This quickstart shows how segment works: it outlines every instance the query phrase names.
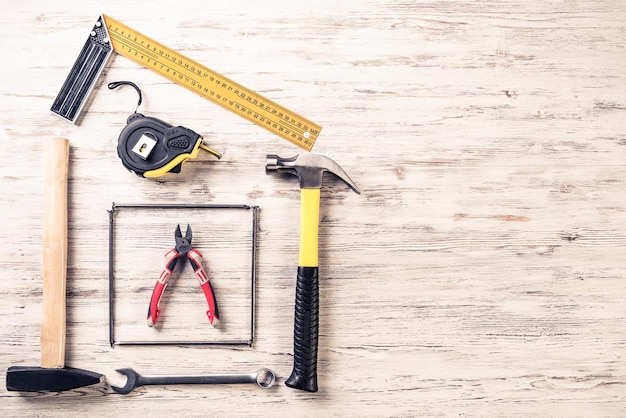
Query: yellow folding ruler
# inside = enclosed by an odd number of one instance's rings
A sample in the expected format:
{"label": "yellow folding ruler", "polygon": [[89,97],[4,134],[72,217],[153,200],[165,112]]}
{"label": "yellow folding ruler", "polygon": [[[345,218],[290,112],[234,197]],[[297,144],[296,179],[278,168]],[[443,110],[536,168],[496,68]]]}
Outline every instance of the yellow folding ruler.
{"label": "yellow folding ruler", "polygon": [[51,108],[53,112],[67,120],[76,122],[97,80],[113,51],[143,66],[254,123],[308,151],[312,148],[322,128],[321,126],[175,51],[108,16],[102,14],[95,24],[86,43]]}

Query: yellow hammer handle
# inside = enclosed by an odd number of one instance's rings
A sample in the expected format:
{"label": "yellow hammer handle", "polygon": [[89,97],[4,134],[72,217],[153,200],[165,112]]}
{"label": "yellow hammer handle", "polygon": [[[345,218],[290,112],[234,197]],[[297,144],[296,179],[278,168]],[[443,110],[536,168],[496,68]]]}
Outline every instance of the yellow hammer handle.
{"label": "yellow hammer handle", "polygon": [[301,221],[300,236],[299,259],[299,266],[304,267],[318,267],[318,235],[319,219],[320,197],[320,188],[311,189],[303,188],[301,191]]}
{"label": "yellow hammer handle", "polygon": [[64,138],[50,138],[44,144],[45,172],[43,234],[43,314],[41,326],[40,346],[41,354],[41,366],[45,368],[64,368],[66,332],[66,305],[65,301],[66,291],[67,243],[67,191],[69,156],[69,141]]}

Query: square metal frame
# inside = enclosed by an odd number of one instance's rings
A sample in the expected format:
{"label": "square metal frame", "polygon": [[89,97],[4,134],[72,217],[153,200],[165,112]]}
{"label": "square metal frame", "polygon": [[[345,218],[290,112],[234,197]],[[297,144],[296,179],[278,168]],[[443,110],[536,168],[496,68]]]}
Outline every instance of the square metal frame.
{"label": "square metal frame", "polygon": [[[255,335],[256,285],[256,241],[258,222],[258,206],[221,204],[117,204],[113,201],[109,214],[109,342],[111,347],[124,345],[135,346],[176,345],[176,346],[195,345],[252,346]],[[114,301],[115,283],[114,270],[115,262],[114,258],[115,242],[115,213],[121,209],[144,210],[162,209],[166,210],[187,209],[227,209],[252,210],[251,239],[251,270],[250,277],[251,283],[250,306],[251,310],[250,319],[250,333],[248,338],[229,340],[201,341],[197,340],[179,341],[143,341],[139,340],[121,341],[115,340],[115,328]]]}

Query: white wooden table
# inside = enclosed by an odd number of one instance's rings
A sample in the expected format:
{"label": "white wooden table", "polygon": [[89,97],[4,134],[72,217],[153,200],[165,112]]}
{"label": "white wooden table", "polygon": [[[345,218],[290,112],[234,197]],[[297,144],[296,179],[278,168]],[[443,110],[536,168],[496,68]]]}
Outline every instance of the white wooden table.
{"label": "white wooden table", "polygon": [[[19,3],[2,1],[0,117],[3,162],[0,166],[3,283],[0,295],[0,375],[11,365],[38,365],[41,312],[41,256],[44,171],[43,140],[54,136],[70,138],[67,365],[105,373],[106,385],[50,395],[10,393],[0,384],[0,416],[13,416],[395,416],[626,416],[626,193],[626,3],[620,0],[500,1],[418,1],[213,2],[39,1]],[[256,333],[252,347],[174,346],[109,346],[108,211],[112,202],[246,204],[259,206]],[[363,192],[360,196],[331,178],[323,188],[320,230],[320,302],[319,393],[298,392],[283,385],[292,368],[293,313],[298,244],[299,193],[296,179],[264,175],[266,153],[290,156],[304,151],[118,55],[108,66],[78,127],[57,118],[48,111],[98,14],[105,13],[324,126],[313,151],[336,159]],[[133,80],[144,92],[141,112],[200,131],[211,146],[225,154],[220,162],[207,154],[185,164],[182,172],[153,182],[125,171],[116,154],[118,135],[137,100],[133,89],[107,90],[108,81]],[[114,394],[108,385],[121,381],[114,369],[129,366],[145,374],[238,373],[269,366],[280,378],[269,391],[249,386],[194,386],[144,387],[126,396]],[[118,267],[138,270],[139,288],[150,289],[161,268],[160,257],[174,243],[147,214],[137,218],[140,234],[128,232],[128,249],[158,261]],[[170,291],[203,300],[189,267]],[[235,291],[215,276],[217,292],[230,301]],[[243,261],[234,253],[206,262],[238,265]],[[136,299],[142,316],[147,301],[130,291],[125,303]]]}

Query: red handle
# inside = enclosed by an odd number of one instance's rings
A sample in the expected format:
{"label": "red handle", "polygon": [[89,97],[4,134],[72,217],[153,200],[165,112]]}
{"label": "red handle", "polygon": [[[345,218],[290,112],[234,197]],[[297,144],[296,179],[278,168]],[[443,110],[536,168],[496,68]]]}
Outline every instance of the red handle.
{"label": "red handle", "polygon": [[158,278],[152,293],[147,316],[147,325],[150,327],[154,326],[157,322],[160,316],[160,311],[159,304],[172,272],[175,266],[179,256],[179,254],[176,250],[172,249],[165,254],[166,262],[165,266],[159,278]]}
{"label": "red handle", "polygon": [[200,284],[208,304],[207,316],[210,322],[213,326],[217,326],[219,323],[219,313],[214,291],[207,275],[202,266],[202,254],[194,248],[188,254],[189,261],[192,266]]}

